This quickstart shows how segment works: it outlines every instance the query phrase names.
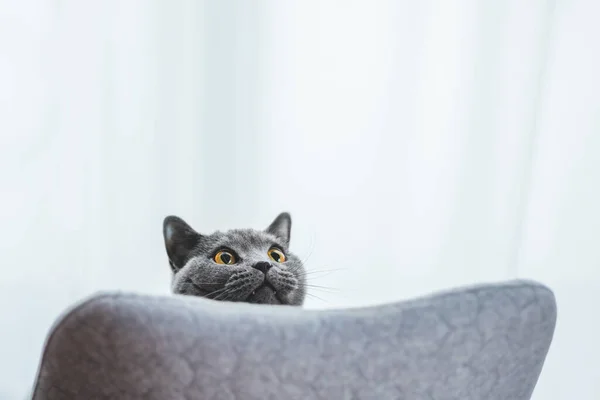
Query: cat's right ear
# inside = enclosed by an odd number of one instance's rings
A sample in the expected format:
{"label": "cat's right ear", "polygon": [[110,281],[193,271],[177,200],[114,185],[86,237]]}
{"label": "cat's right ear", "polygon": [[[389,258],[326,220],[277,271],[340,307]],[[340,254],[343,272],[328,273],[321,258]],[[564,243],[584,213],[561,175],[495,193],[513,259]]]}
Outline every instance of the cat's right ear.
{"label": "cat's right ear", "polygon": [[182,268],[189,259],[190,252],[199,244],[202,236],[189,226],[185,221],[178,217],[174,216],[169,216],[164,219],[163,226],[163,233],[167,255],[172,268],[174,272]]}

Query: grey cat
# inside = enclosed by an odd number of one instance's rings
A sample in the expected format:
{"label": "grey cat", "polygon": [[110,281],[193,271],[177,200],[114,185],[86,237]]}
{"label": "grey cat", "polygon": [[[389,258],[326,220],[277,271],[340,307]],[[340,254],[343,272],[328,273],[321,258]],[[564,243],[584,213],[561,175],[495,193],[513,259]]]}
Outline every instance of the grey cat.
{"label": "grey cat", "polygon": [[167,253],[172,271],[172,293],[199,296],[217,300],[269,304],[275,304],[299,306],[303,304],[305,296],[305,270],[300,259],[289,251],[291,224],[291,216],[287,213],[281,213],[266,230],[238,229],[215,233],[208,235],[199,234],[180,218],[175,216],[166,217],[163,224],[163,234]]}

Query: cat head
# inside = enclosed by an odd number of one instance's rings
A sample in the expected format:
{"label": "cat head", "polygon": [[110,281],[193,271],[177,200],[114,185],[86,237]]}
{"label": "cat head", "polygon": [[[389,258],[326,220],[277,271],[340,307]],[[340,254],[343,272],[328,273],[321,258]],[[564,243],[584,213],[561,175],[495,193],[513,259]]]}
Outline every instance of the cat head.
{"label": "cat head", "polygon": [[282,213],[263,231],[248,229],[238,229],[206,235],[198,233],[179,217],[171,216],[165,218],[163,225],[163,234],[167,253],[173,274],[172,281],[172,291],[177,294],[194,295],[217,300],[269,304],[302,305],[305,295],[305,271],[301,260],[289,251],[291,224],[291,216],[287,213]]}

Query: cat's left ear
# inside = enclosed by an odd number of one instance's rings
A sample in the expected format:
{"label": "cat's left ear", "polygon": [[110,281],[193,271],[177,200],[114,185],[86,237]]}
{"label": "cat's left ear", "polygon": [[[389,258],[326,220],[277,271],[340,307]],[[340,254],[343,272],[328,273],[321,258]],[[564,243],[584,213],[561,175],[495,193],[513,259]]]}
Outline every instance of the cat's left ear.
{"label": "cat's left ear", "polygon": [[276,218],[266,230],[266,232],[270,233],[280,239],[284,241],[286,245],[290,243],[291,223],[291,217],[289,213],[283,212]]}

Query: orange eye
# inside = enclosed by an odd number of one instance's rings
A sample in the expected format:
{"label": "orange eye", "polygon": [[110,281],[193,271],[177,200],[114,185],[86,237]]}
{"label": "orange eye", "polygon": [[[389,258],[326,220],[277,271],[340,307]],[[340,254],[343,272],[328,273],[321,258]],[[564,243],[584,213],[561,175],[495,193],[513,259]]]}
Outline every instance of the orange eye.
{"label": "orange eye", "polygon": [[273,260],[279,263],[282,263],[286,261],[286,257],[285,255],[280,249],[276,248],[271,248],[268,252],[269,257]]}
{"label": "orange eye", "polygon": [[234,255],[230,252],[225,250],[222,250],[217,253],[214,257],[214,261],[218,264],[229,265],[235,264],[236,263],[236,259]]}

